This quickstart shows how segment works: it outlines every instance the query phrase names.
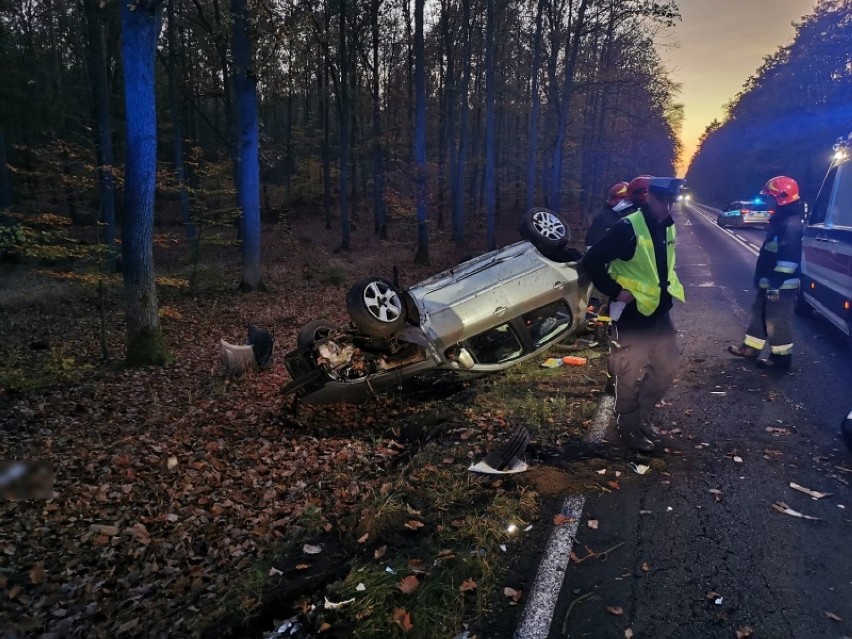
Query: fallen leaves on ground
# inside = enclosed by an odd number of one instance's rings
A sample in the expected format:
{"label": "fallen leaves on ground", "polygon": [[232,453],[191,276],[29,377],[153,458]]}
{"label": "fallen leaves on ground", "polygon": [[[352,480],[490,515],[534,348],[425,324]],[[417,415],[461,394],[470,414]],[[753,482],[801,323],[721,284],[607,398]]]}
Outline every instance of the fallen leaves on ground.
{"label": "fallen leaves on ground", "polygon": [[402,593],[406,594],[410,594],[414,592],[419,587],[420,583],[416,576],[410,575],[402,579],[398,584],[398,588]]}
{"label": "fallen leaves on ground", "polygon": [[554,517],[553,521],[555,526],[561,526],[567,524],[571,524],[577,521],[575,517],[566,516],[558,512]]}
{"label": "fallen leaves on ground", "polygon": [[518,603],[522,598],[522,591],[514,589],[510,587],[504,587],[503,594],[505,597],[511,599],[511,604],[514,605]]}
{"label": "fallen leaves on ground", "polygon": [[392,618],[395,624],[399,626],[406,633],[410,631],[413,627],[410,614],[404,608],[396,608],[392,614]]}
{"label": "fallen leaves on ground", "polygon": [[463,581],[459,588],[460,592],[470,592],[476,590],[478,586],[476,582],[472,580],[467,580]]}
{"label": "fallen leaves on ground", "polygon": [[749,626],[743,626],[737,629],[735,633],[736,639],[746,639],[754,636],[754,630]]}
{"label": "fallen leaves on ground", "polygon": [[615,616],[619,616],[623,615],[624,612],[622,607],[618,606],[607,606],[606,609],[610,614]]}

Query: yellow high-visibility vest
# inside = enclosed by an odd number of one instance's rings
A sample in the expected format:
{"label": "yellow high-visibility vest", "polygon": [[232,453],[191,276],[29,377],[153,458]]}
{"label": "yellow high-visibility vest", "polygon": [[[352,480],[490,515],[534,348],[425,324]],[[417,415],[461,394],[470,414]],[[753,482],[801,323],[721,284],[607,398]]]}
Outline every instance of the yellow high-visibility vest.
{"label": "yellow high-visibility vest", "polygon": [[[650,316],[660,304],[660,279],[657,268],[652,237],[641,210],[624,217],[632,226],[636,237],[637,245],[633,256],[629,261],[615,260],[609,264],[608,272],[621,286],[631,292],[636,300],[638,310],[645,316]],[[675,248],[676,232],[673,224],[666,229],[667,272],[667,290],[672,297],[681,301],[685,301],[684,289],[675,272]]]}

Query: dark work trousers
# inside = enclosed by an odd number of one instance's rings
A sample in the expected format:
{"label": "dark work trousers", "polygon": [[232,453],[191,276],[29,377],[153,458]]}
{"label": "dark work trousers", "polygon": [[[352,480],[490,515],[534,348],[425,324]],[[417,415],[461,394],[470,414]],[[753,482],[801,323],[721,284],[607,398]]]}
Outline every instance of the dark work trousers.
{"label": "dark work trousers", "polygon": [[792,355],[793,349],[793,317],[794,307],[798,291],[794,289],[783,289],[779,291],[779,298],[775,301],[767,300],[766,289],[759,289],[752,306],[750,322],[747,328],[744,344],[759,351],[762,350],[768,338],[771,352],[776,355]]}
{"label": "dark work trousers", "polygon": [[666,318],[660,324],[651,329],[620,329],[616,324],[612,330],[608,368],[615,385],[615,408],[619,432],[635,432],[643,422],[648,421],[652,410],[672,385],[678,365],[679,351],[676,332],[670,318]]}

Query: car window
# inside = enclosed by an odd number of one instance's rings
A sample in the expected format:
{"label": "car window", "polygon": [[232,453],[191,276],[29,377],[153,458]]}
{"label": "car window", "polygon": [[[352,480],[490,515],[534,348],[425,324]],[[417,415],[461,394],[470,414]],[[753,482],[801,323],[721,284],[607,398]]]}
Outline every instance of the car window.
{"label": "car window", "polygon": [[838,167],[835,180],[834,193],[827,210],[827,220],[830,225],[835,226],[852,227],[852,164],[847,162]]}
{"label": "car window", "polygon": [[526,314],[522,318],[530,333],[535,349],[555,339],[572,323],[572,316],[570,310],[564,301],[557,301]]}
{"label": "car window", "polygon": [[484,364],[499,364],[520,357],[523,353],[523,348],[518,337],[509,324],[503,324],[469,339],[467,345],[477,363]]}
{"label": "car window", "polygon": [[824,180],[819,192],[808,220],[808,224],[820,224],[825,222],[831,194],[833,189],[838,167],[832,167],[829,171]]}

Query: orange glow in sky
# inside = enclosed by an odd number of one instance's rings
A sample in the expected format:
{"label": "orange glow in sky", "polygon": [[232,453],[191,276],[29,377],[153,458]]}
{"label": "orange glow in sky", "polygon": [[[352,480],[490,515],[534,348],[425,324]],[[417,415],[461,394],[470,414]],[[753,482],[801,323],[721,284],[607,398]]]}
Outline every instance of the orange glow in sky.
{"label": "orange glow in sky", "polygon": [[685,117],[681,138],[684,149],[678,175],[684,174],[702,133],[713,120],[724,118],[724,106],[741,90],[744,83],[761,66],[764,57],[773,53],[781,46],[791,43],[795,33],[792,23],[801,21],[802,16],[812,13],[815,0],[678,0],[682,20],[667,35],[657,38],[660,54],[674,81],[680,83],[682,90],[677,101],[683,104]]}

